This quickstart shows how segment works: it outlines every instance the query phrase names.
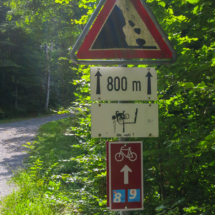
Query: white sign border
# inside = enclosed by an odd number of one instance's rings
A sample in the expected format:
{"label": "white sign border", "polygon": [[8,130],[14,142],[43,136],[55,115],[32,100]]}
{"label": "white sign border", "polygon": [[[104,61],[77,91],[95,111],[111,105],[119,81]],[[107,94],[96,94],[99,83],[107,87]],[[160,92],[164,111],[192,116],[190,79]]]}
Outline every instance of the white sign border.
{"label": "white sign border", "polygon": [[[108,148],[109,164],[109,196],[109,207],[110,211],[127,211],[140,210],[144,210],[144,188],[143,179],[144,181],[143,172],[144,174],[143,167],[143,141],[118,141],[110,142],[112,141],[108,142]],[[124,144],[124,145],[128,144],[132,144],[135,143],[140,143],[141,145],[141,177],[141,184],[142,188],[141,193],[143,198],[142,201],[142,206],[141,208],[123,209],[112,209],[112,203],[111,194],[112,196],[111,187],[111,149],[111,144]]]}

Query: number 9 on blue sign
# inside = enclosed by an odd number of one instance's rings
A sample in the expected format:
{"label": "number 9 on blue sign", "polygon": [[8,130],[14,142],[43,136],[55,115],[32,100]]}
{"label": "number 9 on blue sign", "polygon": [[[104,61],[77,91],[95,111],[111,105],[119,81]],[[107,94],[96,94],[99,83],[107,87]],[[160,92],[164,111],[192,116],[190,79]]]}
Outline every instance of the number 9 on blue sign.
{"label": "number 9 on blue sign", "polygon": [[128,189],[128,202],[140,202],[140,189]]}

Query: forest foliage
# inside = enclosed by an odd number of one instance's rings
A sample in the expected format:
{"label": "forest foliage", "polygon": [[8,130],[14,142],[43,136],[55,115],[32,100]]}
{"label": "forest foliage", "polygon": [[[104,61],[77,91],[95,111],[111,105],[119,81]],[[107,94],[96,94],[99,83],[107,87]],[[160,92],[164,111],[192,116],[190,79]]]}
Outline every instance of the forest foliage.
{"label": "forest foliage", "polygon": [[65,6],[57,4],[53,1],[11,1],[1,0],[0,3],[0,96],[0,109],[5,113],[5,117],[10,117],[16,115],[23,116],[41,113],[50,109],[57,109],[60,107],[68,107],[74,99],[75,86],[70,83],[72,79],[76,77],[76,73],[69,58],[70,50],[76,39],[80,30],[78,26],[71,24],[71,18],[74,16],[78,18],[82,12],[77,10],[78,6],[69,5]]}
{"label": "forest foliage", "polygon": [[[140,214],[214,214],[215,210],[214,199],[214,163],[215,149],[214,140],[215,135],[214,126],[214,115],[215,111],[214,100],[214,78],[215,54],[214,50],[215,46],[215,31],[214,26],[215,2],[211,0],[192,0],[186,1],[176,0],[172,1],[148,0],[147,2],[171,41],[177,53],[178,57],[177,61],[171,66],[156,66],[158,74],[158,100],[155,102],[159,104],[159,138],[139,138],[134,140],[142,140],[144,149],[144,202],[145,210]],[[86,193],[93,189],[103,196],[102,190],[96,189],[98,183],[102,184],[105,177],[105,139],[91,139],[90,136],[90,91],[88,84],[90,80],[89,71],[89,67],[78,67],[82,69],[82,79],[74,82],[78,84],[80,92],[76,93],[78,103],[77,108],[83,113],[83,117],[79,119],[79,126],[73,129],[74,134],[79,137],[82,143],[80,147],[89,152],[88,154],[76,159],[77,162],[83,163],[81,174],[91,178],[91,187],[87,186],[85,189]],[[89,172],[92,168],[97,168],[98,173],[94,172]],[[103,160],[103,165],[99,166],[98,161]],[[85,204],[90,204],[89,196]],[[88,4],[89,11],[93,8]]]}
{"label": "forest foliage", "polygon": [[[215,60],[215,30],[214,26],[215,18],[215,0],[146,0],[149,6],[157,18],[160,24],[168,36],[178,55],[177,61],[172,65],[165,65],[155,66],[158,74],[158,100],[154,102],[159,104],[159,138],[132,138],[131,140],[143,140],[144,180],[144,212],[132,212],[133,215],[139,214],[156,215],[176,215],[195,214],[210,215],[215,214],[215,186],[214,181],[215,171],[215,132],[214,128],[215,118],[215,94],[214,90],[215,78],[214,72]],[[69,206],[73,205],[77,211],[81,211],[86,214],[109,214],[106,204],[106,164],[105,139],[91,138],[90,90],[89,86],[90,80],[90,66],[80,65],[75,68],[76,74],[81,79],[73,80],[73,85],[77,86],[75,92],[76,100],[71,108],[77,113],[71,127],[64,128],[67,135],[72,135],[71,139],[72,147],[77,152],[81,152],[78,156],[74,154],[69,158],[59,162],[54,167],[57,171],[46,177],[47,170],[55,163],[58,156],[57,151],[51,150],[49,156],[45,158],[41,156],[43,149],[39,140],[32,149],[37,156],[33,156],[31,162],[35,168],[37,159],[41,159],[43,163],[38,170],[40,174],[39,180],[45,178],[44,185],[54,180],[58,185],[58,189],[65,198],[64,205]],[[70,1],[66,0],[55,0],[56,7],[65,8],[76,3],[83,14],[71,18],[71,25],[77,26],[74,33],[76,37],[84,25],[95,8],[97,1],[91,0]],[[24,3],[20,0],[11,0],[15,8]],[[137,67],[144,67],[148,65],[140,65]],[[65,145],[70,144],[65,140]],[[65,31],[63,35],[69,33]],[[58,195],[53,192],[53,196]],[[51,43],[51,39],[47,43]]]}

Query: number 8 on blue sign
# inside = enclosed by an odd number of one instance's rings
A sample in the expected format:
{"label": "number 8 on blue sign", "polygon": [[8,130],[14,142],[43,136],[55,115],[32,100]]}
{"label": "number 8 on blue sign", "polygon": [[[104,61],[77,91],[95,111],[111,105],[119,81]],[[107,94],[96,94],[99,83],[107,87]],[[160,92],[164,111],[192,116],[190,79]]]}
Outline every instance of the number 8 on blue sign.
{"label": "number 8 on blue sign", "polygon": [[114,203],[118,203],[125,202],[125,190],[113,190],[113,201]]}
{"label": "number 8 on blue sign", "polygon": [[128,202],[140,202],[140,189],[128,189]]}

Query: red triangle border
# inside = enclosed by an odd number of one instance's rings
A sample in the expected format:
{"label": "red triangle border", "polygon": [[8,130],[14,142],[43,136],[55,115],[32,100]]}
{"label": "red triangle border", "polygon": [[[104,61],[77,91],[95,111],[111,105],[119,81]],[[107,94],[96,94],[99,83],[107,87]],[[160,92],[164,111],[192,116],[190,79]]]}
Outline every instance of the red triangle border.
{"label": "red triangle border", "polygon": [[173,54],[162,37],[160,33],[140,1],[141,0],[130,0],[147,27],[154,39],[159,46],[161,50],[141,50],[133,49],[135,50],[130,49],[126,50],[119,49],[109,50],[89,50],[93,42],[97,36],[115,4],[116,0],[107,0],[102,10],[99,14],[92,27],[88,33],[86,37],[77,54],[78,59],[117,59],[121,58],[126,59],[142,58],[147,59],[171,59]]}

